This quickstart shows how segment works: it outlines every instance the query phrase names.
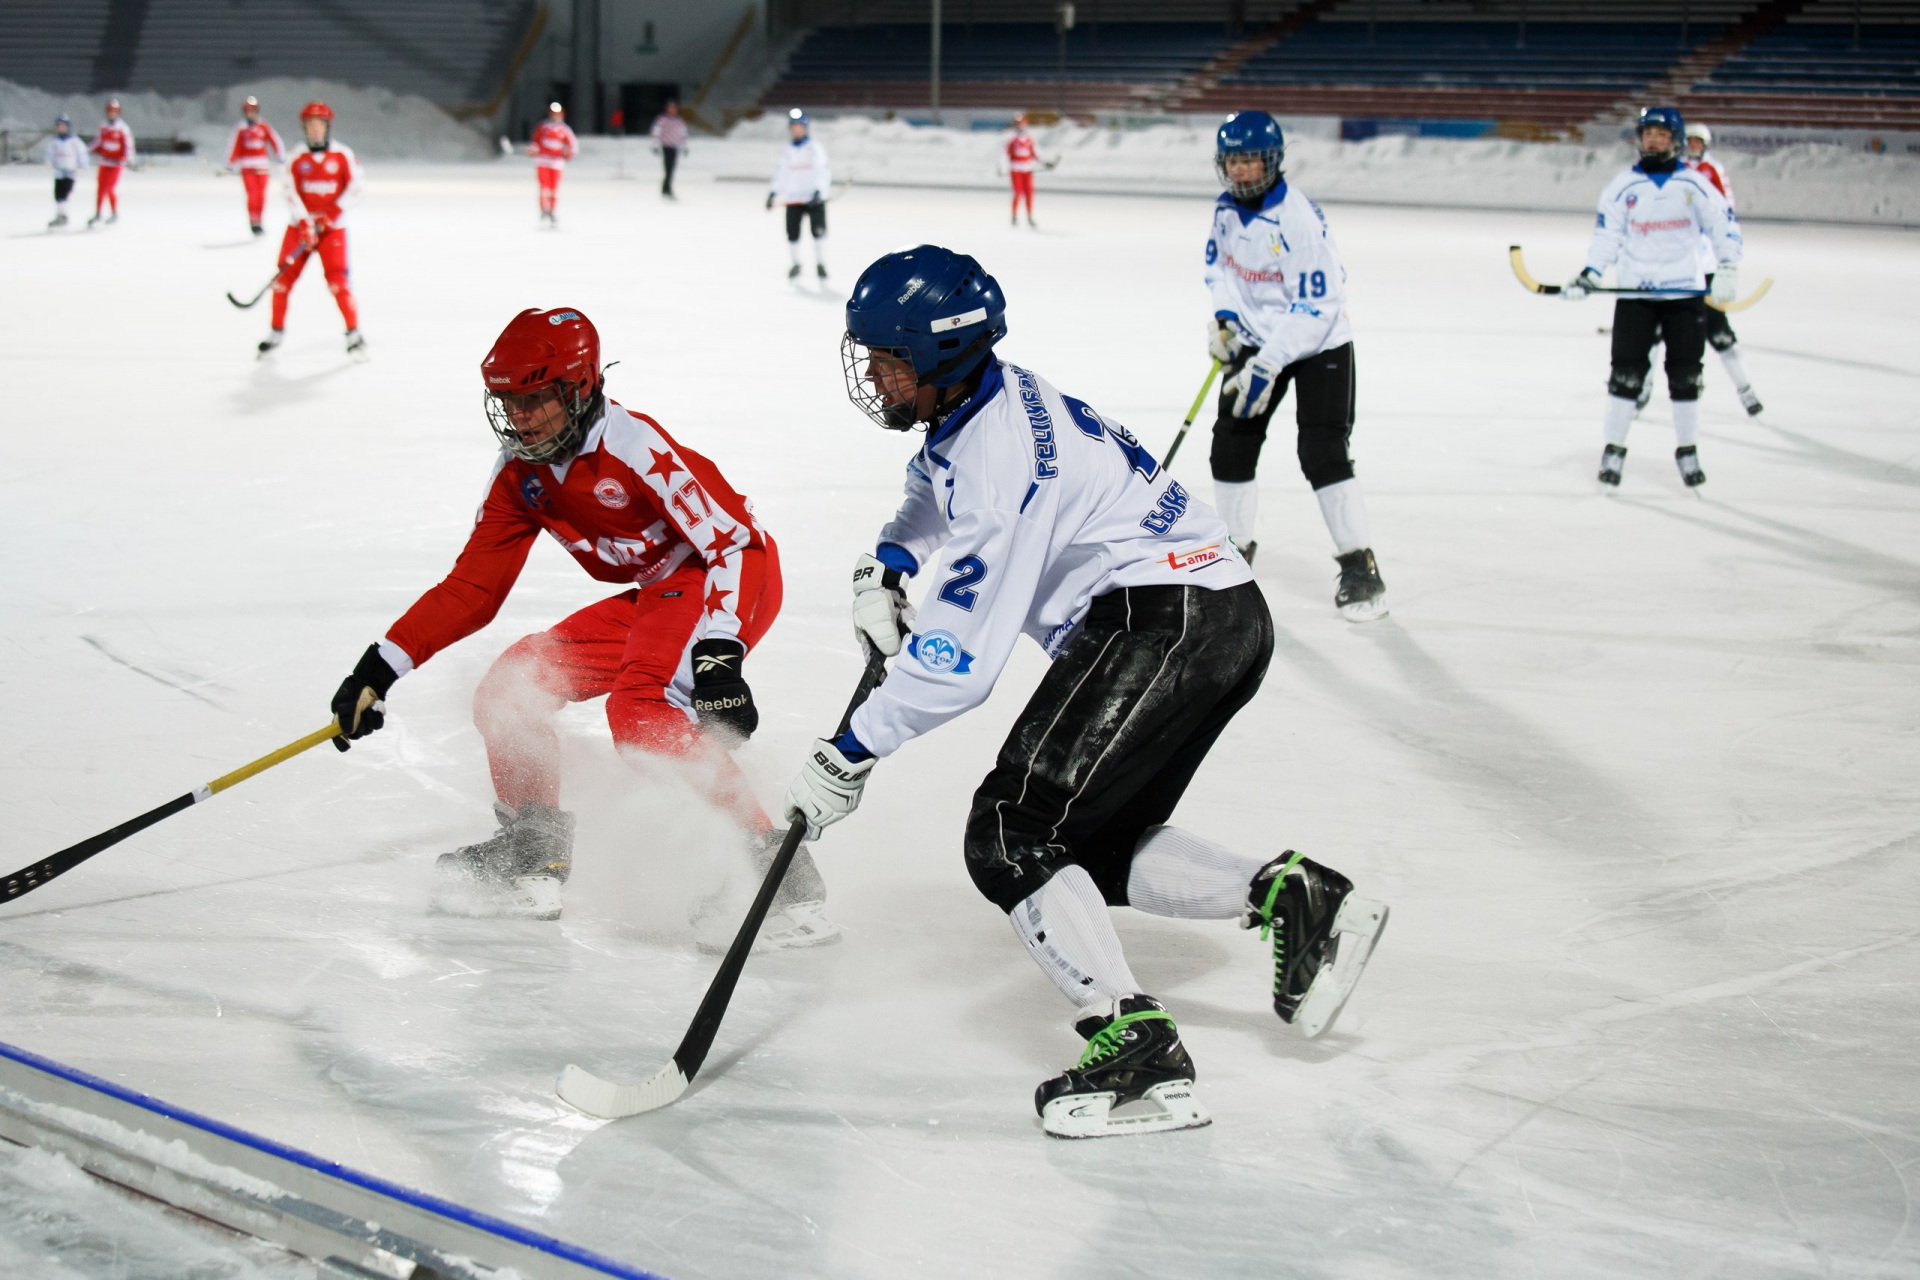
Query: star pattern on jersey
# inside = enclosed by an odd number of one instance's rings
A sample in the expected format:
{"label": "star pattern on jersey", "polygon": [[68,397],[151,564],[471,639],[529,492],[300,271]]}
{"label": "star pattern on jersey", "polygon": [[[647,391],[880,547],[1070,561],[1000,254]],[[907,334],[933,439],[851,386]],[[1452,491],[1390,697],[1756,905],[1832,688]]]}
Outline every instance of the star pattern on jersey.
{"label": "star pattern on jersey", "polygon": [[720,589],[717,585],[710,588],[704,602],[707,616],[726,611],[725,599],[734,592]]}
{"label": "star pattern on jersey", "polygon": [[665,452],[648,448],[654,464],[644,474],[649,477],[659,477],[663,487],[669,486],[673,475],[684,469],[676,461],[670,451]]}
{"label": "star pattern on jersey", "polygon": [[735,547],[734,536],[739,530],[732,528],[723,530],[716,528],[713,538],[704,548],[710,553],[713,567],[727,568],[727,553]]}

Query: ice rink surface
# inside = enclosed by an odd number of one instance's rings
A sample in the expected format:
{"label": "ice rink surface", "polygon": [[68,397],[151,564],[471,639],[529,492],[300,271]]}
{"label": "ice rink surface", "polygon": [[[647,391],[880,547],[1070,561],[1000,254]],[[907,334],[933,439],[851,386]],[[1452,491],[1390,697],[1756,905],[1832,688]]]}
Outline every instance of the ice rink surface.
{"label": "ice rink surface", "polygon": [[[1204,766],[1176,821],[1247,850],[1304,849],[1392,904],[1393,922],[1340,1025],[1307,1043],[1272,1016],[1265,945],[1235,928],[1115,913],[1136,973],[1178,1016],[1216,1123],[1199,1131],[1074,1144],[1041,1135],[1031,1091],[1078,1054],[1066,1005],[965,876],[958,840],[969,797],[1044,661],[1024,645],[986,708],[882,762],[861,811],[816,846],[846,939],[819,952],[756,957],[695,1088],[670,1110],[606,1125],[570,1112],[550,1091],[564,1062],[634,1079],[667,1060],[715,965],[694,948],[685,907],[724,877],[730,841],[670,770],[618,760],[596,704],[567,712],[568,792],[582,836],[560,924],[446,919],[425,909],[433,856],[493,829],[470,692],[504,646],[606,593],[543,539],[502,618],[398,686],[387,731],[340,756],[324,747],[160,826],[0,912],[0,1038],[414,1187],[522,1222],[669,1276],[1901,1277],[1920,1271],[1920,1011],[1920,679],[1920,359],[1914,345],[1920,242],[1912,233],[1750,223],[1747,281],[1775,277],[1773,296],[1735,320],[1766,416],[1749,421],[1709,355],[1699,499],[1679,485],[1664,388],[1635,427],[1622,491],[1596,493],[1609,308],[1524,295],[1504,261],[1516,241],[1545,280],[1578,269],[1589,217],[1329,207],[1350,270],[1361,398],[1354,442],[1393,616],[1359,628],[1334,614],[1332,551],[1284,430],[1266,454],[1259,573],[1280,637],[1268,684]],[[1007,289],[1011,332],[1000,350],[1164,448],[1204,373],[1203,201],[1046,196],[1039,231],[1009,230],[999,196],[857,188],[831,207],[831,288],[789,285],[779,228],[754,186],[692,181],[671,205],[647,182],[571,177],[557,233],[536,230],[532,174],[508,165],[374,169],[348,227],[371,363],[350,364],[317,267],[297,287],[284,350],[256,363],[267,308],[240,314],[220,294],[265,280],[277,238],[247,244],[238,182],[179,169],[129,174],[119,226],[45,237],[45,172],[0,172],[0,348],[13,461],[0,475],[4,870],[145,810],[317,726],[357,654],[451,564],[491,465],[476,363],[522,306],[580,306],[602,331],[612,392],[721,464],[781,544],[786,612],[747,668],[764,720],[742,757],[769,805],[857,679],[844,573],[893,507],[910,442],[878,431],[845,402],[837,347],[845,289],[879,252],[926,240],[974,253]],[[109,1201],[19,1153],[0,1159],[0,1256],[12,1276],[290,1275],[255,1249],[173,1240],[159,1217],[88,1210]],[[1204,437],[1175,466],[1191,489],[1208,491]]]}

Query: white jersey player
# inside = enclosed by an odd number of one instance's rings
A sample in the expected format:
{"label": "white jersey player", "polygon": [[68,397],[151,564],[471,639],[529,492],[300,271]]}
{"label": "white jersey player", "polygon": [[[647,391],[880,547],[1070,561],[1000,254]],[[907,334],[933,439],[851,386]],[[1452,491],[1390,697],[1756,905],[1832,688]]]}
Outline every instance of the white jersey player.
{"label": "white jersey player", "polygon": [[783,147],[770,184],[766,207],[770,210],[778,203],[785,207],[785,229],[791,257],[790,280],[801,276],[800,228],[803,218],[809,223],[818,278],[825,280],[828,275],[824,260],[824,245],[827,231],[825,203],[831,191],[831,168],[825,148],[810,135],[810,117],[797,107],[789,112],[789,144]]}
{"label": "white jersey player", "polygon": [[1732,208],[1707,179],[1681,162],[1683,121],[1677,108],[1655,107],[1641,112],[1636,129],[1641,159],[1610,182],[1601,196],[1585,269],[1561,291],[1564,298],[1583,299],[1611,267],[1620,286],[1635,291],[1617,298],[1612,333],[1611,372],[1600,483],[1612,487],[1620,483],[1626,455],[1625,443],[1640,392],[1651,369],[1650,354],[1656,340],[1666,343],[1665,367],[1674,414],[1677,467],[1689,489],[1706,482],[1697,457],[1702,360],[1706,343],[1708,282],[1701,266],[1698,241],[1704,235],[1711,243],[1716,264],[1710,296],[1723,304],[1737,296],[1737,266],[1744,248]]}
{"label": "white jersey player", "polygon": [[[1210,1118],[1193,1094],[1193,1066],[1170,1016],[1133,978],[1106,909],[1115,904],[1180,918],[1238,919],[1276,931],[1273,999],[1278,1015],[1312,1037],[1325,1028],[1351,991],[1385,919],[1385,906],[1352,895],[1348,879],[1293,852],[1241,854],[1165,823],[1224,726],[1257,692],[1275,639],[1265,601],[1217,515],[1164,472],[1122,425],[991,350],[1007,331],[1000,286],[970,257],[928,245],[884,256],[864,272],[848,305],[843,353],[850,398],[879,424],[901,431],[925,423],[928,435],[908,467],[905,501],[853,572],[855,623],[868,644],[897,658],[890,674],[833,741],[821,740],[788,793],[787,814],[816,830],[853,812],[874,762],[985,700],[1022,632],[1053,660],[975,795],[963,842],[969,873],[1041,967],[1079,1009],[1073,1027],[1089,1043],[1076,1067],[1041,1085],[1035,1100],[1047,1132],[1070,1137],[1198,1126]],[[925,572],[932,581],[917,612],[907,604],[902,579]],[[1115,1118],[1109,1112],[1141,1098],[1158,1105],[1146,1115]]]}
{"label": "white jersey player", "polygon": [[89,166],[87,145],[73,133],[70,118],[64,114],[56,118],[53,135],[46,140],[44,158],[54,174],[55,213],[48,226],[55,229],[68,223],[67,205],[79,174]]}
{"label": "white jersey player", "polygon": [[1256,547],[1258,490],[1255,470],[1273,416],[1290,386],[1296,388],[1297,453],[1334,543],[1340,575],[1335,602],[1342,615],[1359,623],[1387,613],[1384,587],[1373,552],[1367,509],[1349,452],[1355,393],[1353,333],[1345,310],[1345,275],[1336,244],[1319,207],[1283,180],[1284,139],[1279,124],[1263,111],[1232,115],[1217,131],[1216,170],[1226,189],[1216,202],[1206,249],[1206,278],[1214,309],[1207,326],[1210,352],[1225,370],[1210,458],[1216,502],[1236,544],[1251,562]]}

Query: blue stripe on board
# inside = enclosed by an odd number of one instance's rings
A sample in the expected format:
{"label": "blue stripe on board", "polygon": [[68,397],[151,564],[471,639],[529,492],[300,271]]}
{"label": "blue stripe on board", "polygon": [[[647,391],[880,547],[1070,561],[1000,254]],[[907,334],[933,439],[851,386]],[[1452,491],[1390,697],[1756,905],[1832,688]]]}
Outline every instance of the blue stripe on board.
{"label": "blue stripe on board", "polygon": [[176,1121],[341,1181],[508,1240],[624,1280],[661,1280],[665,1278],[429,1194],[420,1192],[195,1113],[1,1041],[0,1056]]}

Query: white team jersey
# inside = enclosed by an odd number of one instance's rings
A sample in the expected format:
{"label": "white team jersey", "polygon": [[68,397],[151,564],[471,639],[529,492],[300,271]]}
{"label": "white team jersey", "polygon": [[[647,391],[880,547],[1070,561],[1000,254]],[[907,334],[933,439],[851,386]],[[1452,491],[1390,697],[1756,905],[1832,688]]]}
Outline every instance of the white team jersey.
{"label": "white team jersey", "polygon": [[1265,362],[1282,367],[1352,341],[1352,331],[1345,312],[1345,273],[1322,211],[1310,199],[1280,181],[1257,208],[1250,211],[1224,192],[1217,201],[1206,251],[1206,278],[1217,317],[1232,317]]}
{"label": "white team jersey", "polygon": [[47,139],[45,153],[47,162],[58,177],[71,177],[89,166],[87,147],[77,136],[70,134],[65,137],[54,135]]}
{"label": "white team jersey", "polygon": [[1650,176],[1634,166],[1615,178],[1602,194],[1585,265],[1597,275],[1614,266],[1617,284],[1622,288],[1657,290],[1703,290],[1705,286],[1699,242],[1703,235],[1710,244],[1713,263],[1738,263],[1744,250],[1737,220],[1728,204],[1703,175],[1684,167]]}
{"label": "white team jersey", "polygon": [[878,757],[985,701],[1022,632],[1056,656],[1096,597],[1119,588],[1162,584],[1224,589],[1253,579],[1215,512],[1169,477],[1124,427],[1023,369],[1001,360],[990,365],[978,393],[932,433],[908,467],[905,501],[879,538],[905,551],[931,580],[911,637],[887,680],[854,715],[850,728],[861,743]]}
{"label": "white team jersey", "polygon": [[829,161],[825,149],[809,135],[797,143],[792,143],[782,148],[769,189],[778,201],[785,204],[808,203],[817,197],[823,199],[830,193],[831,177]]}

